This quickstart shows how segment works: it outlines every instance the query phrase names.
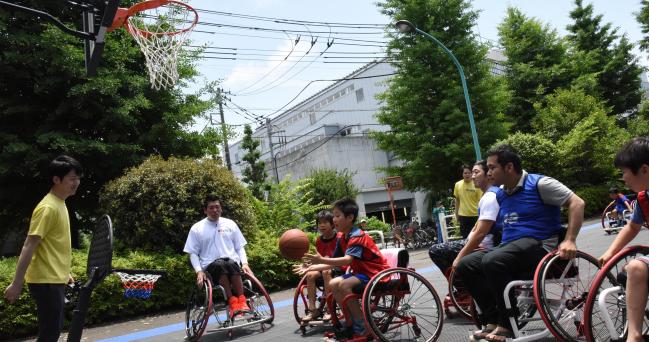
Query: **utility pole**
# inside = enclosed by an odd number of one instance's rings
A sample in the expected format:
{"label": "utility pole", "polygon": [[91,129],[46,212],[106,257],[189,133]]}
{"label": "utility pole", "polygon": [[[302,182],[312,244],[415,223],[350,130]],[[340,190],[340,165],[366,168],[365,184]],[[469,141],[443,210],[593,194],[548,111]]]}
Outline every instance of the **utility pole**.
{"label": "utility pole", "polygon": [[270,154],[272,165],[274,171],[275,181],[277,183],[279,183],[279,179],[277,167],[277,163],[275,158],[273,144],[272,137],[273,133],[272,130],[271,119],[270,118],[266,118],[266,123],[268,139],[269,140]]}
{"label": "utility pole", "polygon": [[223,137],[224,151],[227,168],[231,171],[232,167],[229,152],[227,132],[227,128],[225,123],[223,107],[223,92],[221,88],[218,88],[217,91],[219,110],[221,122],[221,126]]}

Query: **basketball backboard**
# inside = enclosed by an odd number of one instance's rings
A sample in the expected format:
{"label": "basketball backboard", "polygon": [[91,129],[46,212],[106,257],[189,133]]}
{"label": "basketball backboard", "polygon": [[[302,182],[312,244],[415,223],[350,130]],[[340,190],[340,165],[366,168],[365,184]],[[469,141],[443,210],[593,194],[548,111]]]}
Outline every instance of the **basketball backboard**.
{"label": "basketball backboard", "polygon": [[87,75],[91,77],[96,75],[97,68],[102,55],[107,31],[112,24],[119,5],[119,0],[81,0],[77,2],[67,1],[67,3],[73,12],[77,11],[81,12],[81,21],[83,25],[83,30],[79,31],[69,27],[57,18],[50,14],[35,8],[27,7],[6,1],[0,1],[0,8],[6,8],[11,11],[22,11],[38,17],[51,23],[66,33],[82,39],[84,39],[85,51],[85,64]]}
{"label": "basketball backboard", "polygon": [[83,30],[96,38],[94,40],[90,39],[84,40],[85,58],[85,63],[87,75],[91,77],[96,75],[97,69],[102,56],[105,43],[106,34],[109,28],[112,24],[119,5],[119,0],[97,0],[91,1],[94,5],[91,9],[83,12]]}
{"label": "basketball backboard", "polygon": [[111,218],[107,215],[103,215],[98,221],[92,236],[92,238],[88,254],[87,265],[87,274],[88,278],[99,282],[108,275],[112,273],[113,232]]}

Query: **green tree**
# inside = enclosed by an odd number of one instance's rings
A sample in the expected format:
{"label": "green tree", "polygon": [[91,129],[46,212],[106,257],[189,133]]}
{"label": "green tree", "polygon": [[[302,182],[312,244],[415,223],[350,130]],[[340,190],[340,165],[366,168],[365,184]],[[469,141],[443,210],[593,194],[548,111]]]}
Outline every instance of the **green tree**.
{"label": "green tree", "polygon": [[639,45],[642,50],[645,51],[649,50],[649,0],[641,0],[641,7],[640,11],[636,13],[636,18],[641,27],[642,32],[645,36],[640,40]]}
{"label": "green tree", "polygon": [[530,128],[530,124],[536,113],[533,104],[560,87],[565,87],[569,84],[570,80],[564,71],[564,62],[566,54],[566,47],[564,42],[558,35],[556,30],[534,18],[529,18],[518,9],[510,7],[504,20],[498,27],[500,44],[507,59],[504,63],[506,72],[506,79],[508,86],[512,93],[512,99],[507,114],[514,122],[513,130],[527,132]]}
{"label": "green tree", "polygon": [[556,144],[557,154],[557,159],[561,161],[556,177],[566,184],[572,187],[579,187],[590,184],[595,185],[604,184],[610,181],[615,175],[615,170],[612,162],[614,155],[621,146],[629,137],[627,132],[616,125],[616,118],[608,115],[608,110],[601,101],[579,89],[575,88],[568,90],[559,89],[546,98],[545,102],[534,104],[538,111],[534,124],[538,128],[538,132]]}
{"label": "green tree", "polygon": [[318,211],[329,207],[328,205],[320,204],[313,205],[313,193],[308,189],[312,180],[307,177],[294,183],[288,177],[276,184],[271,184],[268,201],[254,199],[253,202],[257,220],[257,225],[263,230],[271,235],[278,236],[286,230],[294,228],[305,230],[315,225],[314,219],[315,215]]}
{"label": "green tree", "polygon": [[[453,180],[457,180],[457,169],[461,164],[475,159],[465,100],[457,68],[446,53],[440,47],[418,35],[397,34],[392,30],[387,33],[390,39],[387,52],[398,73],[387,82],[388,90],[378,97],[385,104],[377,115],[378,122],[390,126],[389,131],[373,133],[380,148],[389,152],[402,162],[393,164],[386,170],[388,174],[402,176],[406,187],[410,189],[445,189]],[[407,19],[422,30],[428,32],[446,45],[462,64],[467,77],[479,139],[481,146],[488,146],[501,137],[507,130],[503,112],[507,105],[509,96],[504,83],[490,74],[490,65],[486,58],[487,46],[478,42],[473,31],[479,13],[471,8],[469,0],[419,0],[411,1],[387,0],[379,3],[382,13],[394,19]]]}
{"label": "green tree", "polygon": [[[638,64],[637,57],[633,55],[632,50],[633,46],[625,36],[620,37],[617,32],[617,28],[612,28],[612,23],[602,23],[603,16],[594,14],[593,4],[583,6],[582,0],[575,0],[576,8],[569,14],[574,22],[566,27],[570,33],[569,37],[575,48],[593,60],[589,73],[594,74],[597,80],[597,91],[605,101],[607,105],[612,107],[612,114],[618,114],[635,111],[641,100],[640,81],[639,76],[643,70]],[[579,70],[575,75],[584,72]]]}
{"label": "green tree", "polygon": [[260,142],[252,137],[252,130],[250,126],[246,124],[244,127],[244,135],[241,146],[246,152],[242,159],[247,163],[243,170],[243,181],[248,184],[248,186],[254,196],[258,199],[263,199],[263,191],[267,186],[266,182],[267,174],[265,170],[265,162],[260,160],[261,153],[258,149]]}
{"label": "green tree", "polygon": [[550,140],[542,136],[538,133],[534,134],[517,132],[498,142],[496,144],[506,143],[515,148],[521,156],[524,169],[529,172],[538,173],[553,177],[560,178],[559,158],[556,145]]}
{"label": "green tree", "polygon": [[322,204],[329,205],[339,199],[344,197],[355,198],[359,192],[358,188],[354,185],[353,180],[354,173],[347,170],[339,171],[331,169],[320,169],[312,172],[308,177],[311,180],[304,189],[312,194],[312,204]]}
{"label": "green tree", "polygon": [[[109,34],[97,77],[89,79],[85,75],[82,41],[26,13],[2,10],[0,14],[0,122],[0,212],[0,241],[8,231],[25,230],[32,209],[49,187],[49,181],[42,173],[51,159],[62,153],[73,155],[85,166],[86,172],[79,192],[67,201],[73,228],[78,228],[77,216],[85,222],[96,215],[99,189],[108,181],[120,175],[124,169],[138,164],[151,154],[201,157],[214,141],[196,133],[186,132],[185,127],[193,124],[193,120],[211,107],[210,101],[201,100],[201,94],[184,94],[179,87],[163,91],[153,91],[149,84],[143,56],[128,33],[118,29]],[[80,19],[72,19],[66,2],[34,0],[22,2],[27,6],[42,9],[52,13],[63,13],[62,19],[71,27]],[[180,60],[181,85],[189,82],[196,73],[190,56]]]}
{"label": "green tree", "polygon": [[172,158],[166,160],[155,155],[138,166],[128,170],[125,175],[108,183],[101,194],[101,206],[113,218],[115,238],[119,240],[122,246],[132,249],[155,251],[164,251],[170,248],[175,252],[181,253],[190,228],[196,222],[205,217],[203,210],[203,201],[207,194],[214,193],[222,199],[223,216],[236,221],[247,239],[252,239],[256,230],[254,214],[246,191],[233,174],[219,163],[211,159],[200,160]]}

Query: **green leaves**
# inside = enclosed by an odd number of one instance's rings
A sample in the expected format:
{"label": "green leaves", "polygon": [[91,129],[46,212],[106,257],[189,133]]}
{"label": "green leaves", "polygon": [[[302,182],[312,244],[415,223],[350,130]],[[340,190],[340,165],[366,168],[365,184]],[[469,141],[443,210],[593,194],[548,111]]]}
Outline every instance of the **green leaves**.
{"label": "green leaves", "polygon": [[248,184],[248,186],[254,197],[261,200],[263,197],[263,191],[269,187],[266,182],[267,174],[265,170],[265,162],[260,160],[261,153],[258,149],[260,142],[252,137],[252,129],[247,123],[244,127],[244,136],[240,147],[247,152],[242,158],[247,164],[243,170],[243,181]]}

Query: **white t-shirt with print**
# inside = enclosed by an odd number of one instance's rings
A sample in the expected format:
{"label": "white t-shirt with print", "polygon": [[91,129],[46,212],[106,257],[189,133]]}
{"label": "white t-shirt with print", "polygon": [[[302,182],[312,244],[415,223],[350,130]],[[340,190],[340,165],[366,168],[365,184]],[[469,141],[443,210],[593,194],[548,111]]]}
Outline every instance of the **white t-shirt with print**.
{"label": "white t-shirt with print", "polygon": [[206,218],[194,224],[191,228],[184,247],[184,252],[198,255],[201,267],[205,269],[210,263],[219,258],[230,258],[237,262],[241,262],[239,255],[239,250],[243,249],[247,242],[236,223],[232,220],[220,216],[218,221],[214,222]]}

